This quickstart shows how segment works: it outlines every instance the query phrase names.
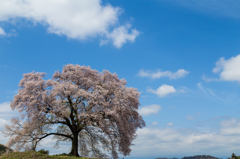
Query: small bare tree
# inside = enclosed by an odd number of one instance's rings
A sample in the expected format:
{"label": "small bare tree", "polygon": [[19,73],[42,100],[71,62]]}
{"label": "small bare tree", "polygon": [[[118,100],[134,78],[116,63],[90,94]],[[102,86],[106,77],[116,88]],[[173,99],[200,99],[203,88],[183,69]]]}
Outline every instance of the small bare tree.
{"label": "small bare tree", "polygon": [[12,136],[8,142],[6,146],[14,148],[15,151],[19,151],[22,149],[26,151],[36,151],[37,144],[38,146],[40,141],[39,139],[38,139],[41,134],[43,134],[43,132],[44,128],[46,132],[47,129],[45,128],[49,125],[46,125],[40,126],[41,122],[37,121],[37,123],[34,123],[28,120],[27,119],[24,123],[20,118],[16,117],[13,117],[11,120],[12,125],[11,126],[7,125],[5,125],[5,130],[2,132],[7,136]]}
{"label": "small bare tree", "polygon": [[72,144],[70,155],[79,156],[78,151],[79,149],[82,155],[87,156],[90,154],[94,156],[98,155],[104,157],[106,156],[99,147],[101,146],[105,151],[111,152],[112,158],[118,158],[118,152],[123,154],[124,156],[129,155],[131,151],[130,147],[132,142],[136,137],[136,130],[145,126],[145,122],[138,113],[139,101],[139,97],[140,93],[135,89],[126,87],[126,80],[122,79],[120,80],[117,75],[105,70],[101,73],[88,67],[69,64],[64,67],[62,73],[56,71],[52,79],[47,81],[43,80],[45,73],[32,72],[23,75],[23,79],[20,81],[18,94],[14,96],[14,100],[11,103],[11,108],[19,111],[21,118],[13,118],[11,126],[6,125],[5,134],[11,137],[8,143],[9,148],[15,145],[16,150],[28,147],[27,143],[32,143],[31,148],[34,150],[41,140],[51,135],[57,139],[56,147],[60,141],[70,141]]}

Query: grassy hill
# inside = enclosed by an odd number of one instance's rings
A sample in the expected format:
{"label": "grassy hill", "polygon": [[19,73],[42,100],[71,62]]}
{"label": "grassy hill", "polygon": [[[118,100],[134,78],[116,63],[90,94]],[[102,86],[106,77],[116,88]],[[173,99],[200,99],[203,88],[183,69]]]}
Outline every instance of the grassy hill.
{"label": "grassy hill", "polygon": [[[29,151],[21,152],[14,152],[12,151],[14,150],[10,149],[9,148],[10,152],[9,154],[4,154],[7,150],[8,148],[5,146],[1,144],[0,145],[0,159],[95,159],[93,158],[77,157],[66,156],[66,155],[61,154],[62,156],[59,155],[59,156],[48,155],[49,152],[43,150],[45,149],[42,149],[43,152],[42,153],[40,152]],[[44,152],[46,153],[43,153]]]}
{"label": "grassy hill", "polygon": [[55,156],[43,154],[39,152],[28,151],[26,152],[13,152],[7,155],[8,154],[4,154],[0,156],[0,159],[97,159],[95,158],[76,157],[62,156]]}

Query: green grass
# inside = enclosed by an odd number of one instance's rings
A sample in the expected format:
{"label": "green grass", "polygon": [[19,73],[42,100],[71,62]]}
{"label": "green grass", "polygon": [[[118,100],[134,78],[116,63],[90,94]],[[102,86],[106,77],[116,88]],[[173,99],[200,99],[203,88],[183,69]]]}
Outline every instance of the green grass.
{"label": "green grass", "polygon": [[[89,158],[83,157],[78,157],[62,156],[58,156],[46,155],[39,152],[28,151],[26,152],[14,152],[7,154],[9,155],[5,154],[4,154],[0,156],[0,159],[87,159]],[[93,159],[97,159],[95,158],[90,158]]]}

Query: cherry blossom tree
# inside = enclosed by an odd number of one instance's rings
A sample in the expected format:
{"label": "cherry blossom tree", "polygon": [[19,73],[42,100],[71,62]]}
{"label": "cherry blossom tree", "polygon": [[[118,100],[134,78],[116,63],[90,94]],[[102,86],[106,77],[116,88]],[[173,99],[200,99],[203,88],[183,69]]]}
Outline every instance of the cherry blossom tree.
{"label": "cherry blossom tree", "polygon": [[101,73],[89,67],[69,64],[63,67],[62,73],[56,71],[52,79],[44,80],[46,73],[33,72],[25,74],[19,84],[20,88],[11,103],[11,109],[18,109],[21,118],[13,117],[11,126],[5,124],[5,134],[11,137],[6,146],[13,147],[18,150],[28,147],[27,142],[32,144],[31,149],[35,149],[38,143],[45,138],[52,135],[57,140],[56,147],[60,141],[67,141],[72,143],[70,155],[79,156],[79,151],[82,156],[87,156],[90,154],[93,156],[106,157],[105,151],[109,152],[113,158],[118,158],[118,153],[125,155],[130,155],[132,142],[136,137],[136,129],[145,127],[145,122],[139,114],[137,110],[140,105],[139,100],[140,94],[136,88],[126,87],[126,79],[119,79],[117,75],[105,70]]}

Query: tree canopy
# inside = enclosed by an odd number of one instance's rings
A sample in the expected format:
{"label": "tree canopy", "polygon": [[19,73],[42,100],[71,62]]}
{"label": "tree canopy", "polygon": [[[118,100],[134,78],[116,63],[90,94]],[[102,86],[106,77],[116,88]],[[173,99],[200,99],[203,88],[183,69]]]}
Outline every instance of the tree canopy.
{"label": "tree canopy", "polygon": [[113,158],[117,158],[119,153],[125,155],[130,155],[132,142],[136,137],[136,129],[145,127],[145,122],[139,114],[137,110],[140,105],[139,100],[140,94],[136,88],[126,87],[126,79],[119,79],[117,75],[105,70],[101,73],[88,67],[84,66],[68,64],[63,69],[61,73],[58,71],[55,72],[52,79],[44,80],[46,73],[32,72],[23,75],[23,79],[20,81],[18,93],[11,102],[11,109],[18,109],[21,116],[12,118],[12,125],[5,125],[4,134],[11,137],[7,144],[8,147],[14,147],[16,152],[24,148],[34,150],[41,140],[51,135],[57,140],[56,147],[60,141],[72,142],[71,153],[75,156],[79,156],[78,150],[82,156],[90,156],[106,157],[105,151],[109,152]]}

